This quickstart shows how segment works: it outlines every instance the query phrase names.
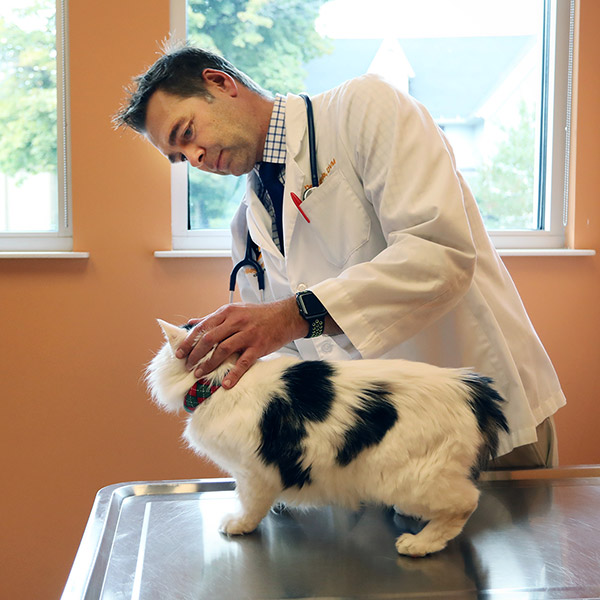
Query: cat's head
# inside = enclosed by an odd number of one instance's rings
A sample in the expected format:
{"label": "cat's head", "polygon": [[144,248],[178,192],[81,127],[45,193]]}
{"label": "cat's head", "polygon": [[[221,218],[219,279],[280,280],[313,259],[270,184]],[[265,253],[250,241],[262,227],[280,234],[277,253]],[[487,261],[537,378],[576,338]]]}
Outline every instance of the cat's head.
{"label": "cat's head", "polygon": [[[198,379],[194,375],[194,371],[186,369],[186,358],[180,359],[176,357],[175,353],[189,333],[189,327],[180,327],[157,319],[165,337],[166,341],[159,351],[149,364],[145,373],[145,380],[153,399],[162,407],[169,411],[176,411],[182,408],[185,396]],[[225,372],[229,369],[229,365],[224,365],[204,378],[220,382]],[[198,364],[208,360],[212,354],[212,349]]]}

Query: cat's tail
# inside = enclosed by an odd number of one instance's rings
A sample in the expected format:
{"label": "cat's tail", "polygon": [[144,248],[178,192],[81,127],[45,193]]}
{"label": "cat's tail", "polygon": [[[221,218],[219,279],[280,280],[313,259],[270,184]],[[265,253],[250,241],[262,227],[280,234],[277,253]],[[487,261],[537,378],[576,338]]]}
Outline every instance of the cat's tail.
{"label": "cat's tail", "polygon": [[509,433],[509,427],[501,406],[505,401],[502,397],[492,386],[493,379],[473,373],[469,373],[462,377],[462,382],[467,386],[469,395],[467,401],[476,418],[478,426],[483,438],[483,444],[477,462],[472,468],[472,476],[474,480],[478,479],[480,471],[485,469],[490,459],[495,458],[498,447],[498,441],[500,430]]}

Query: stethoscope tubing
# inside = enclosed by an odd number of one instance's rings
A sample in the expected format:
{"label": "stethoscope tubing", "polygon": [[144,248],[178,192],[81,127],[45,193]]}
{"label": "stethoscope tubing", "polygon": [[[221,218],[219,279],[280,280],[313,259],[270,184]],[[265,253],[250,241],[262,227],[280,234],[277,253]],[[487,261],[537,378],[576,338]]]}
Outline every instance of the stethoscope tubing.
{"label": "stethoscope tubing", "polygon": [[258,246],[252,241],[249,231],[247,234],[246,249],[244,258],[235,265],[230,275],[229,290],[230,294],[229,299],[229,304],[233,303],[234,292],[238,273],[243,267],[247,266],[255,270],[258,281],[258,288],[261,294],[261,302],[264,302],[265,278],[264,270],[258,261],[252,258],[252,254],[254,251],[258,259]]}
{"label": "stethoscope tubing", "polygon": [[317,172],[316,147],[314,117],[311,99],[305,94],[301,94],[306,106],[308,132],[309,150],[309,155],[312,187],[316,188],[319,184]]}

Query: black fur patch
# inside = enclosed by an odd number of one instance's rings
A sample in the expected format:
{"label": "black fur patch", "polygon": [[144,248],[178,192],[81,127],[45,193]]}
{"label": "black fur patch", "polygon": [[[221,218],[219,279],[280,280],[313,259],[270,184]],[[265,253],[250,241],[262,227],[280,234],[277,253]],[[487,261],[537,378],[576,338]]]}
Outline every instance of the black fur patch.
{"label": "black fur patch", "polygon": [[396,409],[389,399],[391,392],[384,384],[375,384],[371,387],[363,390],[358,394],[359,407],[355,408],[356,422],[344,435],[344,444],[338,451],[336,458],[337,463],[341,466],[346,466],[360,454],[365,449],[381,442],[387,431],[393,427],[399,417]]}
{"label": "black fur patch", "polygon": [[499,430],[509,433],[508,424],[501,407],[504,400],[492,386],[493,379],[475,374],[470,374],[462,379],[470,390],[469,405],[476,418],[478,427],[484,438],[486,446],[482,449],[478,463],[472,467],[472,478],[477,479],[480,471],[485,468],[489,459],[495,457],[497,453]]}
{"label": "black fur patch", "polygon": [[310,467],[302,469],[302,441],[306,434],[306,428],[303,420],[295,415],[289,399],[274,395],[266,408],[261,419],[260,426],[262,441],[259,452],[265,463],[276,465],[279,470],[284,487],[288,488],[294,486],[302,487],[305,483],[310,483]]}
{"label": "black fur patch", "polygon": [[266,464],[276,465],[280,473],[283,485],[287,488],[295,486],[300,487],[310,483],[310,466],[302,468],[303,447],[302,441],[307,435],[306,422],[322,422],[329,416],[334,397],[334,388],[332,380],[334,369],[329,363],[318,361],[306,361],[292,366],[283,373],[282,378],[285,388],[285,394],[274,396],[265,409],[260,422],[261,444],[258,450],[261,457]]}
{"label": "black fur patch", "polygon": [[309,421],[322,422],[328,417],[334,397],[334,386],[331,379],[335,372],[332,364],[322,361],[305,361],[288,368],[281,377],[285,384],[287,394],[291,401],[295,412],[303,418]]}

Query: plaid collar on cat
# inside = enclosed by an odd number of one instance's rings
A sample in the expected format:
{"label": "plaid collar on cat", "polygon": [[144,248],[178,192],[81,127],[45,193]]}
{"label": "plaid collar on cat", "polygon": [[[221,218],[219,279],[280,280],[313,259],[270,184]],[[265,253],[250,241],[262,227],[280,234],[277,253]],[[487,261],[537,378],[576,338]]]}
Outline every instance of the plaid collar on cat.
{"label": "plaid collar on cat", "polygon": [[218,384],[214,385],[207,379],[201,378],[193,385],[187,393],[184,399],[184,409],[189,413],[193,413],[196,408],[218,390],[222,386]]}

